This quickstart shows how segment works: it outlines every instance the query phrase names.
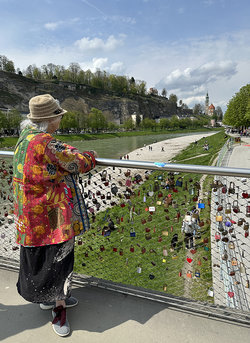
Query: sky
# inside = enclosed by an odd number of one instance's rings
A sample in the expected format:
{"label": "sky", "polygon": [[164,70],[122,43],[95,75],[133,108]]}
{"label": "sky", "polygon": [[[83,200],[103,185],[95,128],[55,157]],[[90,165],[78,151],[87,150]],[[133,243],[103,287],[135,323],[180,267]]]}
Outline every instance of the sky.
{"label": "sky", "polygon": [[250,82],[250,0],[21,0],[0,0],[0,54],[13,61],[16,68],[23,70],[34,64],[38,67],[50,63],[67,67],[73,62],[79,63],[83,70],[91,69],[92,73],[98,69],[106,71],[111,74],[122,75],[145,81],[148,89],[153,86],[161,92],[164,87],[168,96],[172,93],[191,108],[197,103],[204,104],[207,91],[211,103],[225,111],[229,100],[244,86]]}

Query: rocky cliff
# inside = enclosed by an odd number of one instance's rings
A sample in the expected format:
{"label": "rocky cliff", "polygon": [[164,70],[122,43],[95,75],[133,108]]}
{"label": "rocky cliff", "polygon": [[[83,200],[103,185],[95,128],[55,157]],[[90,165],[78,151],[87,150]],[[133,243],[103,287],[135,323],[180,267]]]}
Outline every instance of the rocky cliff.
{"label": "rocky cliff", "polygon": [[121,95],[106,91],[86,85],[77,85],[69,82],[53,81],[38,81],[24,77],[21,75],[0,71],[0,108],[15,108],[21,112],[28,112],[28,102],[31,97],[40,94],[49,93],[60,101],[61,105],[68,110],[81,112],[86,115],[92,107],[102,110],[109,118],[109,119],[118,123],[123,123],[125,119],[135,112],[149,118],[169,117],[176,114],[182,114],[179,108],[174,104],[169,102],[167,98],[150,95],[145,96],[133,95]]}

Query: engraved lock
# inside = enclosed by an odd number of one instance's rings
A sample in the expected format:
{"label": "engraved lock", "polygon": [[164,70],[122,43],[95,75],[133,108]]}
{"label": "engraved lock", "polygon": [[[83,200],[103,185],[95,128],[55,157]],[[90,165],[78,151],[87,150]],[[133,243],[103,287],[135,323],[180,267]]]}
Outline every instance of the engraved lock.
{"label": "engraved lock", "polygon": [[137,273],[141,273],[142,271],[142,269],[140,265],[138,265],[137,269]]}

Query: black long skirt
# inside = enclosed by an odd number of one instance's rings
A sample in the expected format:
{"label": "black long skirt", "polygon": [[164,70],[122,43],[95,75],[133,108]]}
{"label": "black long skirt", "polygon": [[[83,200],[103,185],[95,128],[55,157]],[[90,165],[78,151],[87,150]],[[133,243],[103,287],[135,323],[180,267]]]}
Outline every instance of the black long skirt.
{"label": "black long skirt", "polygon": [[20,265],[19,276],[17,284],[18,293],[26,300],[33,303],[40,303],[53,302],[57,300],[64,300],[71,295],[72,276],[73,272],[74,258],[74,239],[58,244],[36,247],[25,247],[21,246],[20,253]]}

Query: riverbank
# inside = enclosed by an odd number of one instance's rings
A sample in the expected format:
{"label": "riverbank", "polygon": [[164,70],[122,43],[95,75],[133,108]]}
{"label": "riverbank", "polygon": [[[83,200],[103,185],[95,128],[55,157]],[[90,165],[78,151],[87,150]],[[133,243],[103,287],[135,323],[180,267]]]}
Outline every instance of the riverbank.
{"label": "riverbank", "polygon": [[[174,138],[155,143],[135,150],[128,154],[130,160],[145,161],[169,162],[178,154],[184,149],[185,149],[192,143],[197,142],[204,137],[209,137],[219,132],[217,130],[216,132],[212,132],[192,135],[188,136]],[[206,155],[206,151],[204,149],[204,156]]]}
{"label": "riverbank", "polygon": [[[198,128],[196,129],[182,129],[174,130],[152,131],[128,131],[124,132],[102,133],[98,133],[94,134],[90,133],[86,134],[75,134],[55,135],[56,138],[64,142],[83,141],[93,141],[113,138],[124,137],[144,136],[155,135],[155,136],[164,134],[165,135],[169,135],[181,133],[185,133],[206,132],[217,132],[221,130],[221,128]],[[16,144],[18,137],[0,137],[0,148],[4,149],[13,148]]]}

